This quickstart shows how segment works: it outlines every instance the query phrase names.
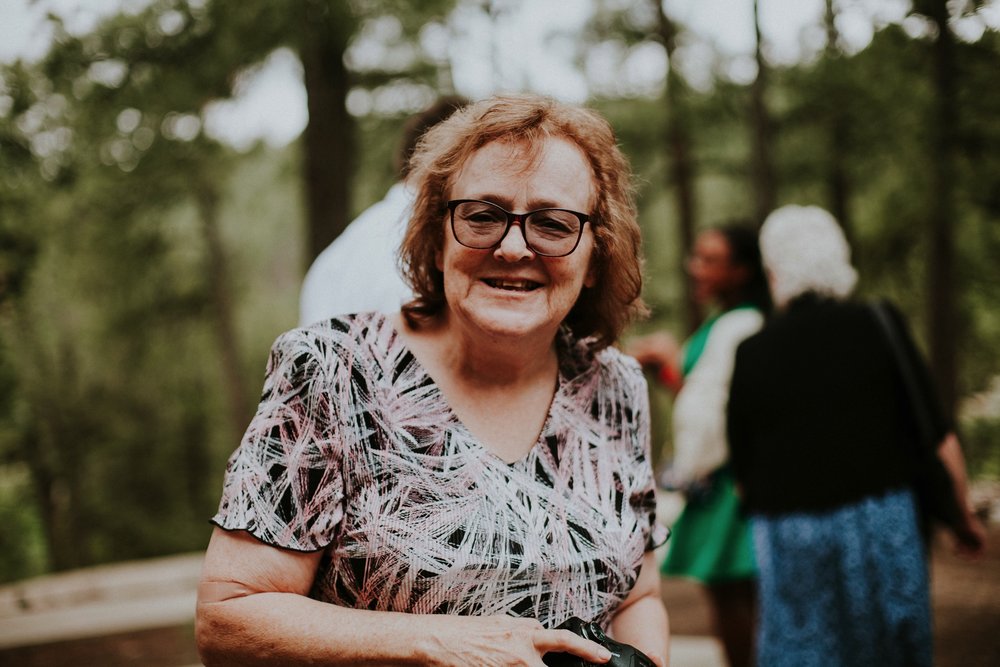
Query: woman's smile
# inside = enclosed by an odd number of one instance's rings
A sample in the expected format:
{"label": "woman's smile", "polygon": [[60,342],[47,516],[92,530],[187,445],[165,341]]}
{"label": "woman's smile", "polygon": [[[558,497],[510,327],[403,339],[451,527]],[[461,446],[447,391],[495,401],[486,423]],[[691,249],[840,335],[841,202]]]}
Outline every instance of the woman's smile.
{"label": "woman's smile", "polygon": [[488,278],[483,280],[490,287],[506,291],[530,292],[540,287],[539,283],[533,281],[523,280],[493,279]]}

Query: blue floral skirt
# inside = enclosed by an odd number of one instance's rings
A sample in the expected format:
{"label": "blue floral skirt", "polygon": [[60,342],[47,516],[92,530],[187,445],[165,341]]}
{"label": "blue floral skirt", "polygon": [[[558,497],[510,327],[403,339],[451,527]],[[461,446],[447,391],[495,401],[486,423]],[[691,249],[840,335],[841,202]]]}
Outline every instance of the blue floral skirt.
{"label": "blue floral skirt", "polygon": [[927,563],[911,491],[895,491],[823,513],[799,513],[776,516],[753,516],[752,527],[759,573],[760,614],[757,664],[763,667],[796,666],[851,667],[930,666],[932,662],[932,635]]}

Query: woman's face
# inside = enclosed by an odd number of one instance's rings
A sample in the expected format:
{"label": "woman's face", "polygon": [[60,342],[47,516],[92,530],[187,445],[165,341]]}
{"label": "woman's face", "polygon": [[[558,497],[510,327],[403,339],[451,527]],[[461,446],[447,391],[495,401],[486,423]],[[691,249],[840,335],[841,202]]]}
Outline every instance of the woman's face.
{"label": "woman's face", "polygon": [[693,251],[687,262],[687,270],[692,280],[693,296],[698,303],[707,303],[720,300],[725,301],[728,296],[737,292],[746,278],[746,271],[744,267],[733,263],[729,243],[721,232],[710,230],[700,234],[696,239]]}
{"label": "woman's face", "polygon": [[[442,271],[449,315],[468,329],[491,339],[539,334],[553,336],[574,305],[583,287],[595,284],[591,261],[595,240],[589,223],[584,225],[579,244],[571,254],[561,257],[541,257],[527,248],[520,224],[513,224],[497,247],[490,249],[472,249],[459,244],[452,233],[448,216],[443,217],[444,248],[437,256],[437,268]],[[534,161],[529,161],[523,146],[495,141],[477,150],[458,173],[449,193],[449,199],[476,199],[494,203],[509,211],[522,213],[543,208],[563,208],[590,214],[595,190],[591,168],[580,148],[564,138],[547,138]]]}

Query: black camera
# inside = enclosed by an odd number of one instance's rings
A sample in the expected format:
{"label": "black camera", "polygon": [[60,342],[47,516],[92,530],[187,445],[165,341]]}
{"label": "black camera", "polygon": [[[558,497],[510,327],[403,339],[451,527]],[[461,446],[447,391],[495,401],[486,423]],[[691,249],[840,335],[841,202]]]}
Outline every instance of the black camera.
{"label": "black camera", "polygon": [[[566,629],[584,638],[602,645],[612,653],[612,658],[609,662],[605,663],[606,667],[656,667],[651,659],[639,650],[629,645],[617,642],[607,637],[596,623],[588,623],[577,617],[571,617],[555,629]],[[543,663],[551,667],[601,667],[595,663],[590,663],[579,657],[568,653],[548,653],[543,656]]]}

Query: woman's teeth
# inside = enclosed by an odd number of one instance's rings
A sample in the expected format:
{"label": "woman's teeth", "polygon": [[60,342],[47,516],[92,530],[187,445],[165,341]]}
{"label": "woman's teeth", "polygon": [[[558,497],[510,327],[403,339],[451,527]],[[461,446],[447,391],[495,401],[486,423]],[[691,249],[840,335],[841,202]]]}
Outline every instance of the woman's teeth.
{"label": "woman's teeth", "polygon": [[485,282],[491,287],[499,289],[517,291],[532,291],[540,285],[534,281],[522,280],[485,279]]}

